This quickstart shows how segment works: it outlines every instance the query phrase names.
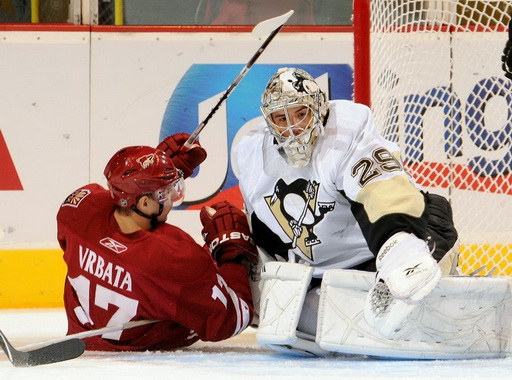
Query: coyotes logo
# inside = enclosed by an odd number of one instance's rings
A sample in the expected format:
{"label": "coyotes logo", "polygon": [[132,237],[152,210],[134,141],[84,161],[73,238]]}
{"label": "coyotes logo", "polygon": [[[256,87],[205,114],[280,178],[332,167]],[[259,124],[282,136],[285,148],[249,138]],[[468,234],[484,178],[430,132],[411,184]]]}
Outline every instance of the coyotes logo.
{"label": "coyotes logo", "polygon": [[303,255],[308,259],[314,261],[312,246],[322,244],[314,232],[315,226],[323,219],[325,214],[334,209],[334,203],[324,204],[317,201],[319,184],[314,181],[307,181],[304,179],[299,179],[288,185],[281,178],[275,185],[273,194],[264,198],[273,215],[283,230],[291,241],[291,249],[298,248]]}
{"label": "coyotes logo", "polygon": [[145,169],[154,164],[155,158],[155,154],[149,154],[140,157],[137,159],[136,160],[141,166],[144,170]]}

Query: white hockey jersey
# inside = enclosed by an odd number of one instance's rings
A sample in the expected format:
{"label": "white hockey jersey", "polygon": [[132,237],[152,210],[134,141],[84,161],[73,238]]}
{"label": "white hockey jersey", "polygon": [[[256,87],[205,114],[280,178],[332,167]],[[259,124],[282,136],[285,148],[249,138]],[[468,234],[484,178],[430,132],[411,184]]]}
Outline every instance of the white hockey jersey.
{"label": "white hockey jersey", "polygon": [[372,259],[384,241],[395,232],[402,231],[415,232],[420,238],[426,229],[425,202],[423,195],[402,167],[398,145],[385,139],[376,131],[369,107],[344,100],[329,101],[329,114],[324,133],[315,144],[311,161],[305,168],[294,168],[287,164],[278,151],[271,135],[265,132],[266,126],[262,125],[242,138],[236,148],[235,155],[240,187],[247,211],[252,218],[256,244],[273,256],[277,254],[292,262],[308,263],[315,268],[315,276],[319,278],[326,269],[341,268],[351,268]]}

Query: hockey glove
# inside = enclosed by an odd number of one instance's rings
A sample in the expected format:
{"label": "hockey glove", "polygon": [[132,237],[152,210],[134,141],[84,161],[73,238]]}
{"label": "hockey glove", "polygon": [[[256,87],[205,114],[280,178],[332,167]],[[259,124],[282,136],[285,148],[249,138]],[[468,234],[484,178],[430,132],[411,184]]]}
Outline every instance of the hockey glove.
{"label": "hockey glove", "polygon": [[246,214],[241,210],[227,202],[223,201],[214,204],[210,207],[203,207],[200,212],[200,219],[203,226],[202,233],[203,238],[208,246],[213,257],[217,262],[220,265],[227,261],[245,258],[253,264],[257,264],[258,260],[258,253],[251,234]]}
{"label": "hockey glove", "polygon": [[420,305],[422,300],[432,292],[441,278],[441,270],[429,251],[426,242],[409,233],[399,232],[386,241],[378,253],[376,260],[377,273],[376,282],[370,290],[366,299],[364,312],[367,323],[374,328],[384,337],[390,338],[403,327],[404,322],[416,307]]}
{"label": "hockey glove", "polygon": [[502,61],[502,69],[504,70],[505,74],[506,77],[512,80],[512,18],[511,18],[508,25],[509,30],[508,33],[508,40],[503,51],[503,54],[501,59]]}
{"label": "hockey glove", "polygon": [[189,134],[181,132],[167,137],[158,144],[157,148],[165,152],[171,159],[176,168],[180,169],[183,173],[185,179],[192,175],[194,169],[202,163],[206,159],[207,155],[206,151],[202,148],[198,142],[195,142],[191,148],[183,152],[181,148],[190,136]]}
{"label": "hockey glove", "polygon": [[512,40],[510,39],[509,39],[506,44],[505,49],[504,47],[502,58],[501,57],[502,63],[502,68],[505,73],[506,77],[512,80]]}

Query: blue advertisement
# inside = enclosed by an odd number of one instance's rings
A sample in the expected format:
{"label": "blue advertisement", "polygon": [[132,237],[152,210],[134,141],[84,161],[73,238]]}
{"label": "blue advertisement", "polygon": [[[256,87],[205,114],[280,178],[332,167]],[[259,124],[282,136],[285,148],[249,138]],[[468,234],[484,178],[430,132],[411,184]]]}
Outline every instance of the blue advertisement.
{"label": "blue advertisement", "polygon": [[[191,200],[186,198],[181,208],[199,208],[202,202],[210,202],[224,193],[233,195],[237,191],[238,183],[230,161],[230,154],[235,137],[242,127],[249,121],[261,116],[260,109],[261,96],[270,77],[281,67],[298,67],[308,72],[315,78],[324,78],[319,83],[330,99],[352,99],[353,89],[353,68],[346,64],[307,64],[303,65],[281,64],[262,64],[253,66],[225,102],[225,107],[218,110],[214,115],[203,131],[207,130],[211,123],[224,123],[222,133],[217,133],[216,138],[228,141],[216,141],[216,147],[225,145],[227,151],[213,156],[202,140],[203,132],[199,135],[198,139],[209,154],[207,161],[214,162],[218,161],[220,166],[224,166],[221,171],[215,165],[215,170],[219,170],[220,184],[196,196]],[[160,141],[172,134],[180,132],[192,133],[202,121],[240,73],[244,66],[239,64],[196,64],[191,66],[180,80],[171,96],[163,117],[160,133]],[[200,105],[208,99],[215,99],[208,111],[200,113]],[[213,181],[195,181],[192,186],[200,186],[204,189]],[[226,160],[219,157],[225,155]]]}

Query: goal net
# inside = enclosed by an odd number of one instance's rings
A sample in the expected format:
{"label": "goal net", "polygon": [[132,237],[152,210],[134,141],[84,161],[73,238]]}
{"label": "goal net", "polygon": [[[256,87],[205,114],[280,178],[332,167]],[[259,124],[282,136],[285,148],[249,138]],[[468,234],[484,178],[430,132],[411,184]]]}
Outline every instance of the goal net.
{"label": "goal net", "polygon": [[483,1],[441,0],[422,1],[406,0],[354,0],[355,60],[354,96],[356,101],[370,105],[375,115],[376,124],[384,136],[399,143],[406,168],[425,190],[447,196],[452,206],[461,244],[461,269],[465,275],[483,267],[479,274],[512,275],[512,81],[505,77],[501,68],[501,55],[508,37],[507,28],[512,12],[512,2],[508,0]]}

